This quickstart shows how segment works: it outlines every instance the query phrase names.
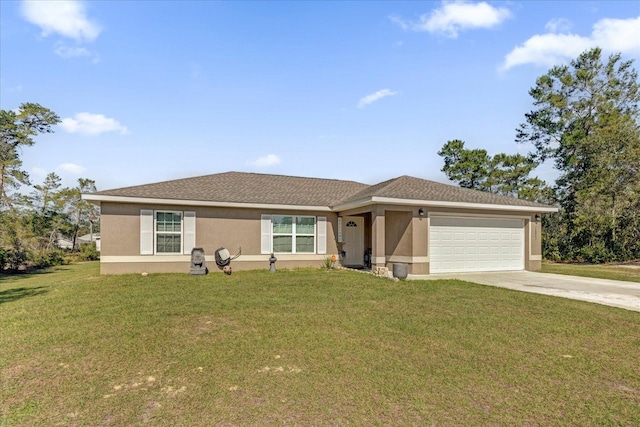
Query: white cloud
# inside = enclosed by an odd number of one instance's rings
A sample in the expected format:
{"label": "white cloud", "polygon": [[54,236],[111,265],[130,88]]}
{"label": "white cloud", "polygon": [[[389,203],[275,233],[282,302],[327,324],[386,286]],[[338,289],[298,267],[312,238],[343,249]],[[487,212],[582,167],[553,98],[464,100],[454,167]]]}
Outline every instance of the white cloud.
{"label": "white cloud", "polygon": [[[543,66],[553,66],[576,57],[586,50],[596,47],[600,47],[606,52],[618,52],[631,54],[637,56],[640,52],[640,17],[627,19],[602,19],[594,24],[592,34],[586,37],[575,34],[561,33],[550,33],[534,35],[530,38],[507,54],[503,63],[500,68],[504,71],[518,65],[531,64]],[[555,30],[557,27],[547,25],[547,30]]]}
{"label": "white cloud", "polygon": [[541,35],[535,35],[529,39],[522,45],[517,47],[506,56],[502,69],[507,70],[514,66],[530,63],[535,65],[552,66],[562,62],[569,58],[575,58],[582,52],[589,48],[591,41],[587,38],[571,34],[557,34],[549,33]]}
{"label": "white cloud", "polygon": [[39,167],[32,167],[30,173],[30,177],[38,181],[42,181],[46,176],[48,172],[44,169]]}
{"label": "white cloud", "polygon": [[390,20],[405,30],[410,29],[416,31],[425,31],[431,33],[439,33],[451,38],[457,38],[460,31],[469,29],[480,28],[492,28],[502,23],[511,16],[511,12],[506,8],[492,6],[485,2],[473,3],[466,1],[443,1],[440,8],[434,10],[429,14],[421,15],[419,22],[406,21],[396,16],[389,16]]}
{"label": "white cloud", "polygon": [[361,108],[374,102],[385,97],[397,95],[398,92],[387,89],[383,89],[371,94],[366,96],[360,99],[358,103],[358,108]]}
{"label": "white cloud", "polygon": [[636,18],[626,19],[603,19],[595,23],[591,37],[597,45],[608,51],[619,51],[625,53],[635,53],[637,56],[640,52],[640,15]]}
{"label": "white cloud", "polygon": [[255,166],[262,167],[267,167],[275,165],[281,163],[281,160],[277,155],[273,154],[268,154],[268,155],[260,157],[256,160],[252,162],[248,162],[251,164]]}
{"label": "white cloud", "polygon": [[74,175],[80,175],[86,171],[86,168],[83,167],[79,165],[71,163],[63,163],[56,168],[56,173],[61,174],[65,174],[63,173]]}
{"label": "white cloud", "polygon": [[93,63],[97,63],[100,62],[100,58],[98,54],[87,49],[83,47],[69,47],[59,42],[55,44],[54,52],[55,54],[65,59],[77,57],[86,57],[91,58]]}
{"label": "white cloud", "polygon": [[22,3],[21,11],[24,18],[29,22],[39,27],[42,31],[42,36],[46,37],[53,33],[82,42],[90,42],[96,39],[101,31],[100,26],[87,17],[85,7],[83,2],[74,0],[57,0],[53,1],[31,0],[24,0]]}
{"label": "white cloud", "polygon": [[389,16],[389,18],[392,22],[399,26],[402,30],[407,30],[411,28],[411,23],[402,19],[401,17],[394,15]]}
{"label": "white cloud", "polygon": [[118,132],[121,134],[128,134],[129,132],[127,128],[114,119],[106,117],[101,114],[95,114],[85,112],[74,115],[74,118],[66,118],[61,121],[60,126],[66,131],[70,133],[76,133],[90,135],[96,135],[107,132]]}
{"label": "white cloud", "polygon": [[560,32],[567,32],[571,30],[572,25],[570,21],[566,19],[562,18],[553,19],[546,24],[545,27],[546,30],[553,33]]}

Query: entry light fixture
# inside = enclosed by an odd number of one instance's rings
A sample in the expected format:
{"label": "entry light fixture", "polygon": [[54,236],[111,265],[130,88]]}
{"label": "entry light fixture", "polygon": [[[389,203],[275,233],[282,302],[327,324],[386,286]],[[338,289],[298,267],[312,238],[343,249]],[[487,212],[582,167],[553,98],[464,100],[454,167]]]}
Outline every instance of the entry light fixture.
{"label": "entry light fixture", "polygon": [[424,216],[424,212],[425,213],[423,209],[421,207],[418,211],[418,215],[420,216]]}
{"label": "entry light fixture", "polygon": [[541,217],[540,214],[536,214],[535,217],[535,219],[537,222],[540,221]]}

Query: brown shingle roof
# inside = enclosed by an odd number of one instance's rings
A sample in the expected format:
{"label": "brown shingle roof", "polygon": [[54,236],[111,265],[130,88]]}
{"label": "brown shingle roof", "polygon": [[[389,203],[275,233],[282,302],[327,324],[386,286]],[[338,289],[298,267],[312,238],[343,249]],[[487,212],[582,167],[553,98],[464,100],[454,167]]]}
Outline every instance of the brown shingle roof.
{"label": "brown shingle roof", "polygon": [[369,186],[358,182],[338,180],[236,172],[222,173],[109,190],[101,191],[93,194],[100,195],[145,198],[240,203],[275,204],[330,207],[342,199]]}
{"label": "brown shingle roof", "polygon": [[369,187],[358,192],[341,201],[341,204],[358,201],[372,197],[379,197],[431,201],[450,202],[515,206],[546,207],[549,206],[516,198],[492,194],[487,192],[464,188],[408,176],[402,176]]}
{"label": "brown shingle roof", "polygon": [[408,176],[402,176],[374,185],[369,185],[353,181],[235,172],[222,173],[122,188],[97,192],[92,195],[118,196],[124,197],[230,203],[272,204],[329,207],[367,200],[376,197],[442,202],[449,202],[511,206],[539,207],[548,208],[549,206],[511,197],[502,196]]}

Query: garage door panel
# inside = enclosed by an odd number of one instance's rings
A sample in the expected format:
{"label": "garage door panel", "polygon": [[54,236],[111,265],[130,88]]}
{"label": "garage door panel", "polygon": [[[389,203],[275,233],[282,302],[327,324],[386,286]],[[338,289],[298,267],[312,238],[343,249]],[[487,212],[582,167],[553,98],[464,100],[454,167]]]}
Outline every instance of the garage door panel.
{"label": "garage door panel", "polygon": [[430,269],[432,273],[445,272],[516,270],[522,270],[524,266],[524,220],[505,219],[438,217],[431,217],[430,222]]}

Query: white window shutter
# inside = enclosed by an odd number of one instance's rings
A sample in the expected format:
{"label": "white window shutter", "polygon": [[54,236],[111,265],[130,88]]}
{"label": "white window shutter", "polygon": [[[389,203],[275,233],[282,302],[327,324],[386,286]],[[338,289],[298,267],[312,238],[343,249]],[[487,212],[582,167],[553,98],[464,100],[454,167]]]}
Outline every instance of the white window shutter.
{"label": "white window shutter", "polygon": [[272,253],[272,230],[271,215],[261,215],[261,254],[268,254]]}
{"label": "white window shutter", "polygon": [[140,212],[140,255],[147,255],[155,253],[153,249],[154,225],[154,219],[153,210],[141,209]]}
{"label": "white window shutter", "polygon": [[184,241],[183,254],[190,254],[192,250],[196,244],[196,213],[193,211],[185,211],[183,215]]}
{"label": "white window shutter", "polygon": [[326,248],[327,244],[327,224],[326,217],[320,216],[317,219],[317,254],[326,254],[327,252]]}

